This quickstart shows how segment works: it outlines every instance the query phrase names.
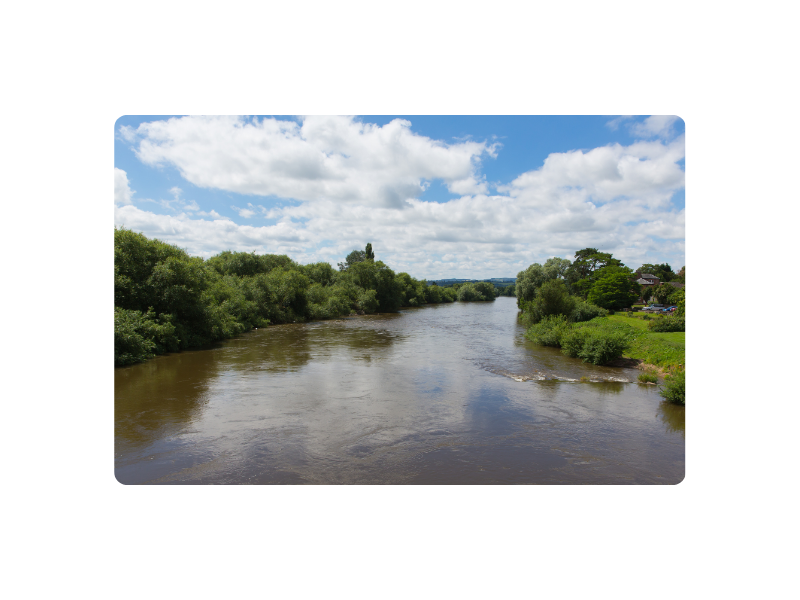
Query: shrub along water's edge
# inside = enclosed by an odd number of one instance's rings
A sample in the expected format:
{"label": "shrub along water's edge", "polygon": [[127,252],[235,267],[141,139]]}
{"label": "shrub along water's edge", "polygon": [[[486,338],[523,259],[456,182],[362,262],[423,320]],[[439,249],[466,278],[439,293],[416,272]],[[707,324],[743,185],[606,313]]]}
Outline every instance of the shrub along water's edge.
{"label": "shrub along water's edge", "polygon": [[163,353],[204,346],[270,324],[294,323],[381,312],[397,312],[400,308],[457,301],[493,301],[498,293],[492,283],[480,282],[457,289],[431,286],[404,273],[396,273],[381,261],[375,260],[371,245],[364,251],[353,251],[337,272],[328,262],[300,265],[288,256],[225,251],[206,260],[188,255],[184,249],[124,228],[115,228],[114,243],[115,309],[115,367],[141,362]]}

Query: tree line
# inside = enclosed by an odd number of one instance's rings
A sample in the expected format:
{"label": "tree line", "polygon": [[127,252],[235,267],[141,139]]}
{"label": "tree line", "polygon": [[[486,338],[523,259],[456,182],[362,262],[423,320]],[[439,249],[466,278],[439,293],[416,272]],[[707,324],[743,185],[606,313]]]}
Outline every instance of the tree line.
{"label": "tree line", "polygon": [[[645,264],[636,272],[608,253],[602,253],[592,247],[577,251],[574,261],[553,257],[543,264],[535,263],[517,275],[516,286],[517,303],[521,310],[521,318],[529,324],[526,336],[537,344],[558,347],[568,356],[596,364],[606,364],[621,357],[639,333],[629,326],[600,318],[612,311],[630,307],[640,296],[651,297],[661,302],[674,304],[678,307],[674,314],[657,318],[649,323],[648,328],[653,333],[685,332],[685,287],[679,288],[669,285],[670,280],[685,283],[685,265],[676,275],[668,264],[659,265]],[[665,386],[660,392],[669,402],[685,405],[685,370],[682,366],[665,379]],[[666,282],[656,286],[642,286],[636,282],[642,274],[651,274]]]}
{"label": "tree line", "polygon": [[124,228],[114,230],[115,366],[141,362],[156,355],[204,345],[271,324],[302,322],[378,312],[395,312],[401,308],[456,301],[486,301],[495,299],[494,285],[481,282],[454,289],[430,285],[403,272],[397,274],[383,262],[375,259],[371,243],[364,251],[353,250],[336,271],[327,261],[302,265],[284,255],[224,251],[206,260],[192,256],[178,247]]}
{"label": "tree line", "polygon": [[[686,298],[684,290],[668,284],[669,281],[685,282],[685,267],[676,275],[668,264],[657,265],[645,264],[635,272],[609,253],[600,252],[595,248],[586,248],[576,252],[573,261],[556,257],[548,259],[544,264],[534,263],[516,276],[516,294],[518,306],[536,322],[546,315],[559,314],[567,316],[576,311],[575,317],[586,316],[597,309],[618,310],[631,307],[640,297],[645,300],[653,299],[661,303],[677,303]],[[636,282],[642,274],[654,274],[663,282],[657,286],[642,286]]]}

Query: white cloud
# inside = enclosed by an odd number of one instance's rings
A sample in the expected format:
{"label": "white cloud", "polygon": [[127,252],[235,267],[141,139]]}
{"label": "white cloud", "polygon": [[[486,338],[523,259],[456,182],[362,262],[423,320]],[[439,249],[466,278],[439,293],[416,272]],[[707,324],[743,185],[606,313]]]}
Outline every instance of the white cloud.
{"label": "white cloud", "polygon": [[301,123],[265,118],[260,120],[235,117],[186,117],[141,124],[134,133],[120,131],[123,138],[139,142],[134,151],[144,163],[151,165],[174,165],[185,179],[198,186],[248,194],[285,197],[305,201],[332,200],[404,209],[406,200],[418,197],[424,189],[425,180],[442,179],[448,184],[473,193],[484,189],[476,178],[482,155],[495,156],[499,145],[485,142],[466,141],[450,145],[413,133],[410,122],[398,118],[383,126],[360,122],[348,117],[313,117],[305,117]]}
{"label": "white cloud", "polygon": [[485,181],[479,181],[473,176],[470,177],[452,182],[447,185],[448,191],[455,194],[467,195],[470,194],[487,194],[487,186]]}
{"label": "white cloud", "polygon": [[654,115],[647,118],[641,123],[634,123],[630,125],[630,131],[635,137],[646,138],[659,137],[663,139],[669,139],[673,134],[673,126],[678,120],[677,116]]}
{"label": "white cloud", "polygon": [[[403,200],[404,210],[397,210],[391,202],[377,202],[369,195],[377,169],[369,166],[380,157],[368,157],[352,144],[374,142],[381,152],[386,148],[363,132],[364,125],[348,120],[321,123],[301,135],[302,127],[284,126],[288,136],[308,152],[310,141],[349,148],[365,168],[365,182],[348,166],[331,172],[358,192],[344,200],[334,194],[317,196],[294,205],[269,208],[248,202],[246,207],[233,207],[244,219],[259,216],[279,221],[275,225],[237,224],[213,211],[189,213],[189,206],[172,205],[180,214],[156,215],[127,205],[116,208],[117,223],[185,248],[191,253],[207,257],[226,249],[287,254],[301,263],[327,261],[335,265],[351,250],[372,242],[377,258],[385,261],[396,271],[406,271],[416,277],[468,277],[513,276],[532,263],[554,256],[571,258],[576,250],[589,246],[610,252],[634,268],[642,263],[667,260],[677,269],[684,264],[685,213],[674,208],[671,197],[684,186],[684,172],[677,163],[684,157],[684,136],[671,141],[640,141],[625,147],[617,144],[581,151],[550,154],[540,168],[522,174],[490,196],[486,191],[486,184],[472,166],[459,164],[460,155],[455,156],[448,186],[462,196],[444,203],[428,202],[411,197]],[[181,152],[181,168],[192,173],[201,171],[186,158],[191,156],[207,166],[207,141],[201,141],[195,153],[187,141]],[[335,189],[335,177],[323,170],[322,183],[297,178],[298,194],[287,188],[282,195],[302,200],[311,185]],[[385,165],[393,173],[421,172],[412,154]],[[266,144],[264,135],[256,126],[238,124],[239,131]],[[256,174],[243,173],[238,182],[261,181],[263,174],[254,167]],[[419,143],[429,149],[439,143],[423,138],[402,143]],[[399,138],[410,135],[403,124],[393,130]],[[215,169],[227,184],[235,179]],[[429,180],[431,170],[416,184]],[[291,185],[287,175],[281,185]],[[177,193],[172,203],[182,201]]]}
{"label": "white cloud", "polygon": [[620,124],[632,118],[632,115],[623,115],[609,121],[605,123],[606,126],[613,131],[617,130]]}
{"label": "white cloud", "polygon": [[135,192],[130,189],[129,182],[125,171],[115,167],[114,170],[114,202],[116,206],[128,204],[132,203],[131,197]]}
{"label": "white cloud", "polygon": [[233,206],[231,208],[237,211],[239,215],[244,218],[252,218],[256,214],[254,210],[244,208],[240,208]]}

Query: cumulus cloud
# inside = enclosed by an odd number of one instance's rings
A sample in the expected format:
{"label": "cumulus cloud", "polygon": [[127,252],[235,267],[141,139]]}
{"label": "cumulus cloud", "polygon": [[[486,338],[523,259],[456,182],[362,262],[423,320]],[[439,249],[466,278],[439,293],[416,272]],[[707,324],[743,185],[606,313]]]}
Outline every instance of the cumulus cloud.
{"label": "cumulus cloud", "polygon": [[405,209],[405,201],[420,196],[428,180],[441,179],[451,188],[471,193],[484,191],[477,172],[482,156],[495,156],[498,145],[468,140],[453,144],[447,144],[412,132],[410,121],[396,119],[383,126],[361,122],[349,117],[314,117],[297,122],[269,118],[213,117],[186,117],[141,124],[136,130],[120,128],[121,137],[135,144],[136,155],[147,165],[172,165],[190,182],[198,186],[246,194],[292,198],[304,201],[331,200]]}
{"label": "cumulus cloud", "polygon": [[176,215],[162,215],[142,210],[132,205],[117,207],[115,211],[115,223],[119,226],[142,232],[149,237],[153,237],[184,248],[191,254],[207,257],[225,250],[233,250],[287,253],[295,255],[297,251],[312,241],[308,234],[285,223],[280,223],[273,226],[256,227],[247,225],[238,225],[229,219],[222,218],[215,211],[211,211],[212,220],[197,219],[186,213],[180,213]]}
{"label": "cumulus cloud", "polygon": [[648,138],[657,137],[665,139],[669,139],[673,134],[673,126],[678,120],[677,116],[654,115],[647,118],[641,123],[637,123],[631,124],[630,129],[632,135],[642,138]]}
{"label": "cumulus cloud", "polygon": [[632,118],[632,115],[622,115],[605,123],[606,126],[613,131],[616,131],[622,123]]}
{"label": "cumulus cloud", "polygon": [[118,206],[120,205],[131,204],[134,191],[130,189],[129,182],[125,171],[115,167],[114,170],[114,203]]}
{"label": "cumulus cloud", "polygon": [[[372,242],[378,259],[386,261],[393,269],[421,277],[467,277],[514,276],[533,262],[541,262],[554,255],[569,258],[581,247],[595,247],[612,253],[632,267],[656,260],[683,263],[685,214],[671,203],[674,193],[684,187],[684,172],[678,163],[684,158],[684,138],[639,141],[628,146],[615,144],[587,150],[550,154],[540,168],[523,173],[491,195],[473,161],[495,149],[478,143],[475,148],[457,148],[410,133],[406,124],[396,121],[382,128],[347,119],[306,119],[301,123],[212,119],[194,124],[177,120],[163,129],[137,130],[141,158],[152,165],[165,160],[197,180],[191,182],[233,191],[281,189],[279,195],[301,201],[268,209],[258,203],[232,207],[242,218],[262,217],[277,220],[274,225],[238,224],[216,213],[173,204],[178,214],[158,215],[117,203],[116,222],[187,249],[192,254],[208,257],[223,250],[251,251],[287,254],[302,263],[325,261],[335,265],[351,250]],[[462,196],[443,203],[422,201],[409,192],[438,177],[445,180],[450,190]],[[240,141],[224,143],[225,152],[213,149],[223,126]],[[272,144],[308,158],[295,164],[286,156],[281,164]],[[438,164],[425,166],[413,150],[415,144]],[[207,152],[213,152],[232,172],[211,164]],[[181,128],[188,126],[199,139],[195,147]],[[253,156],[264,158],[264,169],[259,169]],[[663,131],[665,124],[652,122],[653,131]],[[272,184],[264,173],[274,174],[279,182]],[[172,202],[183,202],[178,188]],[[250,157],[236,144],[244,144]]]}

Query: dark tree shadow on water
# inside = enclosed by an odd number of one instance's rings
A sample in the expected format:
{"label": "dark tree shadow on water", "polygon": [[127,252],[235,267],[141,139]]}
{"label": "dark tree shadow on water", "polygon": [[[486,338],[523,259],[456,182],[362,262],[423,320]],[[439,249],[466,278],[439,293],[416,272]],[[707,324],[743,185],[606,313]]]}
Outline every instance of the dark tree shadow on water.
{"label": "dark tree shadow on water", "polygon": [[199,350],[161,356],[141,364],[115,369],[115,445],[118,451],[126,447],[140,447],[163,435],[166,430],[177,430],[192,422],[203,407],[210,382],[215,378],[219,370],[219,353],[214,350]]}
{"label": "dark tree shadow on water", "polygon": [[659,405],[656,414],[665,426],[667,431],[673,433],[680,433],[685,440],[685,406],[676,405],[664,400]]}

